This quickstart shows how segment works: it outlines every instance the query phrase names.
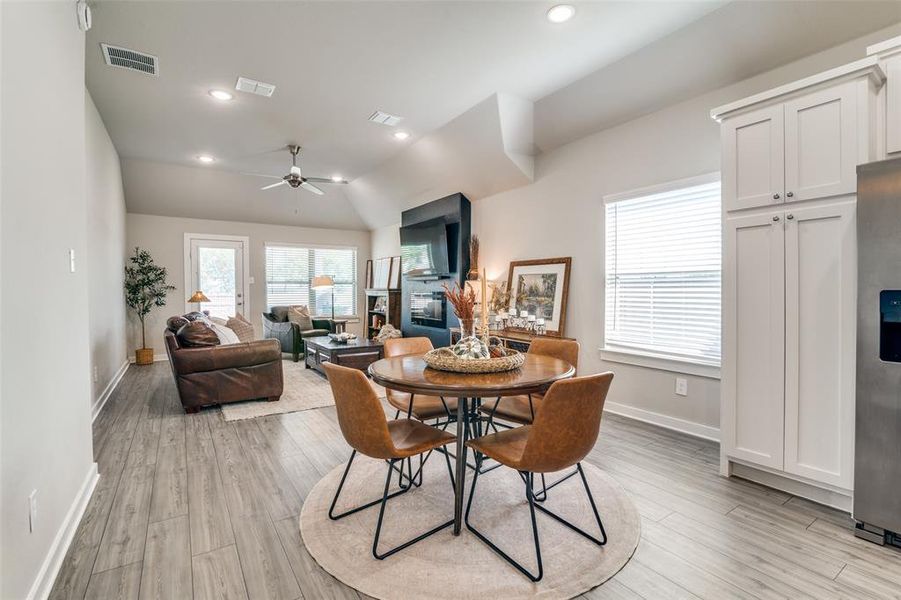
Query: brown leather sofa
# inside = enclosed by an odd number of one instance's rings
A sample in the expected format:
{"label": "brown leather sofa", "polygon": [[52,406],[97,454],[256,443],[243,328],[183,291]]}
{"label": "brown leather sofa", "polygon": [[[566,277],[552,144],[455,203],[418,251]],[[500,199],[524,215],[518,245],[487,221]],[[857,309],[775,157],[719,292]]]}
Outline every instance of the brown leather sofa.
{"label": "brown leather sofa", "polygon": [[203,406],[215,405],[239,401],[258,399],[277,401],[283,392],[283,376],[281,358],[281,349],[277,340],[268,339],[238,344],[207,347],[182,347],[175,333],[167,329],[164,334],[167,353],[182,404],[187,413],[195,413]]}

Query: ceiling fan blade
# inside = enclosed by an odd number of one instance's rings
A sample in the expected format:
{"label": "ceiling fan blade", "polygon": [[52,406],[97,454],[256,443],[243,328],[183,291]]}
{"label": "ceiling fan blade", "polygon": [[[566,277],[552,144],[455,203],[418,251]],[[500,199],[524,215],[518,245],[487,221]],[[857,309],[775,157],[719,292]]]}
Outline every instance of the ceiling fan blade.
{"label": "ceiling fan blade", "polygon": [[281,176],[275,176],[266,174],[250,172],[240,172],[239,174],[243,175],[260,177],[276,179],[283,179],[283,177]]}
{"label": "ceiling fan blade", "polygon": [[266,190],[274,188],[289,183],[285,180],[282,180],[282,181],[265,186],[260,189],[262,190]]}
{"label": "ceiling fan blade", "polygon": [[312,184],[306,181],[302,181],[301,186],[306,190],[319,195],[324,195],[324,191]]}
{"label": "ceiling fan blade", "polygon": [[313,177],[305,177],[305,180],[312,182],[318,183],[333,184],[346,184],[349,182],[346,180],[336,180],[331,178]]}

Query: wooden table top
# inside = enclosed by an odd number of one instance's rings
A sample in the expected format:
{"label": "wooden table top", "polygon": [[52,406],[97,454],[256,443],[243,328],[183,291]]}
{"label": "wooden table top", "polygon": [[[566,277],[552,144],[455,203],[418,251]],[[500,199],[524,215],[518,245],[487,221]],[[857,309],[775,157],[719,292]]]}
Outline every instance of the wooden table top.
{"label": "wooden table top", "polygon": [[406,392],[435,396],[486,398],[543,392],[555,381],[572,377],[575,373],[574,367],[567,362],[551,357],[525,353],[525,361],[522,367],[511,371],[483,374],[469,374],[448,372],[428,368],[420,355],[413,355],[380,359],[369,366],[369,373],[373,380],[384,387]]}

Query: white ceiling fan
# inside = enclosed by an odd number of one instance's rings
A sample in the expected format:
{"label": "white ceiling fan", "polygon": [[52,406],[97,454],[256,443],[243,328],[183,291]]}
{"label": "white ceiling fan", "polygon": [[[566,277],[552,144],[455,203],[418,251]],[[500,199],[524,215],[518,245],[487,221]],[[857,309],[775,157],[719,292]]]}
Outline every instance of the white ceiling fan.
{"label": "white ceiling fan", "polygon": [[292,156],[292,166],[289,173],[283,177],[254,173],[248,173],[251,175],[279,179],[279,182],[264,186],[260,190],[265,190],[275,188],[286,184],[294,188],[300,187],[315,194],[322,195],[325,193],[313,183],[328,184],[347,184],[346,180],[338,178],[306,177],[302,176],[301,169],[297,164],[297,156],[301,149],[299,145],[289,145],[287,148]]}

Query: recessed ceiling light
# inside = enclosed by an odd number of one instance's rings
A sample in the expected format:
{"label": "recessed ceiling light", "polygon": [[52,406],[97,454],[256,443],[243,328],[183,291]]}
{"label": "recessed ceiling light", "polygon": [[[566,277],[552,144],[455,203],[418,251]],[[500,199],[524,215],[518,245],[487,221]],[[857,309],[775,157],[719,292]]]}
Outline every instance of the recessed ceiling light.
{"label": "recessed ceiling light", "polygon": [[403,131],[397,131],[392,135],[398,140],[406,140],[411,135],[407,132]]}
{"label": "recessed ceiling light", "polygon": [[215,162],[215,158],[211,156],[207,155],[199,155],[198,157],[197,155],[197,160],[203,163],[207,164]]}
{"label": "recessed ceiling light", "polygon": [[209,91],[209,95],[214,98],[221,101],[228,101],[233,99],[233,95],[230,93],[223,90],[214,89]]}
{"label": "recessed ceiling light", "polygon": [[575,12],[574,6],[566,4],[560,4],[562,5],[557,5],[549,9],[546,14],[548,20],[553,23],[559,24],[568,21],[574,16]]}
{"label": "recessed ceiling light", "polygon": [[338,175],[335,175],[331,176],[331,181],[337,183],[342,183],[344,180],[342,176]]}

